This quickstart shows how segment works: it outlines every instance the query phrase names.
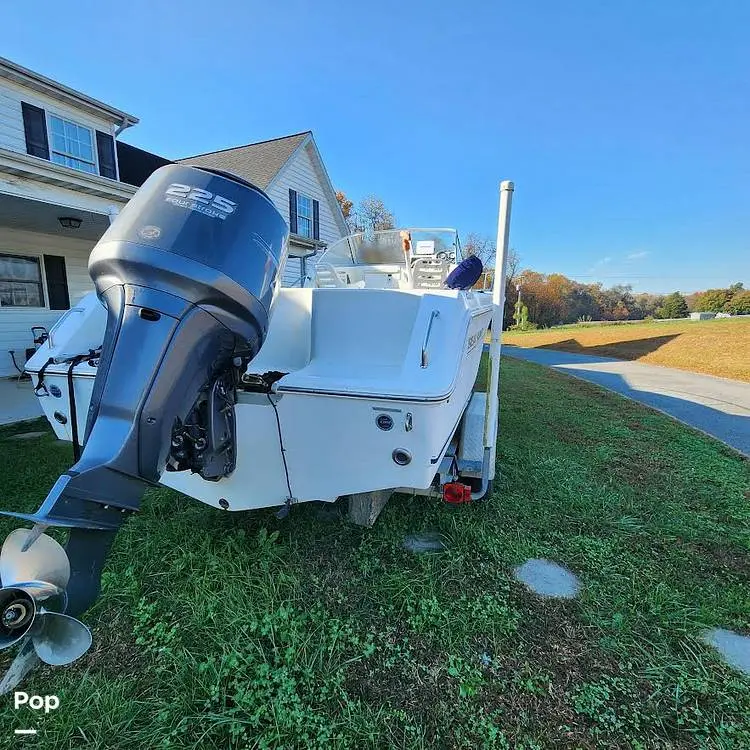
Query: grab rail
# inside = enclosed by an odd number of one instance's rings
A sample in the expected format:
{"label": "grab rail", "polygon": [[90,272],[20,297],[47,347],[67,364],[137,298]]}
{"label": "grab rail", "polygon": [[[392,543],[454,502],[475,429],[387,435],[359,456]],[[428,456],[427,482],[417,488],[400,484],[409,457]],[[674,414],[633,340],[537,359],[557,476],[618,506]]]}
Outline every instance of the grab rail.
{"label": "grab rail", "polygon": [[421,353],[421,368],[425,368],[429,365],[428,351],[427,349],[434,319],[439,317],[439,311],[434,309],[431,313],[427,329],[422,346]]}

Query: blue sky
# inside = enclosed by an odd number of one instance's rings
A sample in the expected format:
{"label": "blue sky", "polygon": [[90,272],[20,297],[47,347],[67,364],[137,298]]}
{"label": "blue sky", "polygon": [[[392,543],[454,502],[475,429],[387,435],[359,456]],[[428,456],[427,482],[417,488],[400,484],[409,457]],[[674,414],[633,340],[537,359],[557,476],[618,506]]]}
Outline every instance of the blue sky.
{"label": "blue sky", "polygon": [[4,4],[2,55],[138,116],[142,123],[126,132],[124,140],[172,158],[312,129],[335,186],[355,200],[370,192],[380,195],[404,225],[448,225],[495,236],[498,181],[508,178],[516,183],[511,241],[527,267],[607,284],[631,282],[638,291],[686,291],[750,280],[750,7],[748,0],[543,0],[381,1],[377,3],[283,0],[274,2],[133,0],[115,4],[70,1]]}

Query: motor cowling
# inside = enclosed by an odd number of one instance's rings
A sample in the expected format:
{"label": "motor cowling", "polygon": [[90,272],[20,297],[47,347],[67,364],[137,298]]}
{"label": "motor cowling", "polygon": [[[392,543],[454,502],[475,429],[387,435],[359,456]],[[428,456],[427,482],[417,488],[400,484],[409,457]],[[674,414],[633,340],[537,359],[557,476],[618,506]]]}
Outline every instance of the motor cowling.
{"label": "motor cowling", "polygon": [[[90,257],[89,270],[99,295],[108,307],[108,320],[99,371],[108,373],[96,381],[87,422],[85,443],[99,438],[111,442],[112,431],[124,445],[118,461],[120,470],[155,483],[163,470],[194,470],[207,480],[217,480],[234,470],[233,360],[245,365],[257,352],[264,341],[289,237],[285,221],[268,197],[259,189],[228,174],[172,164],[153,173],[98,243]],[[136,440],[127,440],[128,420],[122,421],[124,395],[132,406],[144,395]],[[148,393],[136,393],[150,381]]]}
{"label": "motor cowling", "polygon": [[[101,570],[117,529],[138,506],[146,486],[158,482],[164,470],[192,470],[208,480],[219,480],[234,470],[234,418],[235,386],[240,369],[261,349],[287,251],[288,229],[283,218],[264,191],[230,174],[187,166],[169,164],[153,173],[107,230],[90,255],[89,270],[99,296],[107,308],[107,325],[89,410],[81,457],[57,482],[35,514],[4,513],[33,522],[37,527],[25,540],[21,552],[6,553],[6,558],[27,553],[46,526],[62,526],[71,529],[66,549],[71,571],[66,590],[67,612],[80,615],[98,595]],[[19,583],[2,579],[4,588]]]}

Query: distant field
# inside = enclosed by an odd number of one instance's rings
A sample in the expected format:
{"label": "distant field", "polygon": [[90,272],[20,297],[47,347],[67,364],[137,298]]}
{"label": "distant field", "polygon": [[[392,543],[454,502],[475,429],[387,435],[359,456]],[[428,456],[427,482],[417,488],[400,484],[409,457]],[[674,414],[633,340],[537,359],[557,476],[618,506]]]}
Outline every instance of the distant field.
{"label": "distant field", "polygon": [[654,321],[613,325],[586,324],[526,332],[509,332],[503,334],[503,342],[523,347],[548,348],[576,353],[606,356],[627,360],[636,360],[750,382],[750,317],[705,321]]}

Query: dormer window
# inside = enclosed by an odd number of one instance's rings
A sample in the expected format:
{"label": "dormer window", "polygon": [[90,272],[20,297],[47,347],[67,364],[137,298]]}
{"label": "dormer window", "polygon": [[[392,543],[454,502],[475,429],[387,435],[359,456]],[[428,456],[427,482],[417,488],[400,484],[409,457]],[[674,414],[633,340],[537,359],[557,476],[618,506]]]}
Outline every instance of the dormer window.
{"label": "dormer window", "polygon": [[48,119],[50,127],[51,161],[66,166],[93,174],[97,173],[93,144],[93,134],[90,129],[50,113]]}

